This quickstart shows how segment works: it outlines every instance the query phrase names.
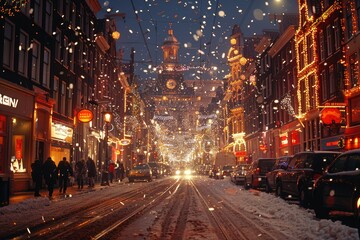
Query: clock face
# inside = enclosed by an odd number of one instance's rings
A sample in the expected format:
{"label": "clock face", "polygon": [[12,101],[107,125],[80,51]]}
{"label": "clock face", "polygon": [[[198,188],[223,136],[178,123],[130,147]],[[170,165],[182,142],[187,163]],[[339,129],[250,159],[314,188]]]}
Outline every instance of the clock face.
{"label": "clock face", "polygon": [[174,79],[169,79],[168,81],[167,79],[166,86],[167,88],[172,90],[173,89],[175,88],[177,83],[176,82]]}

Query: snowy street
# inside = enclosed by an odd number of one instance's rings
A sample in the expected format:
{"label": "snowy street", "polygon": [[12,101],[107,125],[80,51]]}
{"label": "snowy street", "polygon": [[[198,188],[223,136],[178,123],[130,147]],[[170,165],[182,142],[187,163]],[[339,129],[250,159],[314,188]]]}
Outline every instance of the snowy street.
{"label": "snowy street", "polygon": [[270,239],[358,239],[357,229],[344,225],[340,221],[322,220],[316,219],[313,210],[306,210],[295,204],[291,204],[270,194],[254,190],[247,191],[241,186],[237,186],[230,182],[229,177],[222,180],[216,180],[203,176],[184,177],[167,177],[159,179],[155,179],[151,182],[140,182],[120,184],[115,183],[108,187],[99,188],[95,191],[85,191],[66,198],[56,198],[50,202],[46,197],[28,199],[20,203],[0,208],[0,239],[6,239],[10,238],[23,239],[27,238],[46,239],[122,239]]}

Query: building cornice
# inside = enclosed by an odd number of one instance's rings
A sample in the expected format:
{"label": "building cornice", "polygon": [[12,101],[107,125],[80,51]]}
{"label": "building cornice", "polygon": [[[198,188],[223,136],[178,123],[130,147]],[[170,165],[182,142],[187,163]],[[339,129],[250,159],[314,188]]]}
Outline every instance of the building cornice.
{"label": "building cornice", "polygon": [[271,57],[273,57],[295,36],[296,30],[296,29],[294,25],[290,25],[285,31],[277,40],[271,47],[268,52]]}

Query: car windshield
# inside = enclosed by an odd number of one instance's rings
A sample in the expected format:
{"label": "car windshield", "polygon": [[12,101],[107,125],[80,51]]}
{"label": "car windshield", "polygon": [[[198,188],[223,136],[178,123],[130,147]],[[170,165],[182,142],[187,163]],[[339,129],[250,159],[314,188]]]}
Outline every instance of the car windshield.
{"label": "car windshield", "polygon": [[334,153],[325,153],[323,154],[316,154],[312,156],[314,157],[309,158],[309,162],[305,163],[305,168],[312,168],[314,171],[319,172],[323,172],[328,165],[340,154]]}
{"label": "car windshield", "polygon": [[137,165],[133,167],[134,170],[147,169],[148,169],[148,165],[144,164],[139,164],[141,165]]}

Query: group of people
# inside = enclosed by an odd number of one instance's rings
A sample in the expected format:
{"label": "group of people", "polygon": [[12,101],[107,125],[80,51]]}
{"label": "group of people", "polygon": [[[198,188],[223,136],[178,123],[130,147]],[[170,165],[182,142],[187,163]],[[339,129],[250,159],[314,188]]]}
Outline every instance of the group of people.
{"label": "group of people", "polygon": [[[32,178],[35,184],[35,189],[34,196],[36,197],[41,196],[40,191],[42,184],[43,177],[48,188],[49,198],[52,198],[55,183],[59,179],[59,192],[65,194],[69,183],[69,178],[74,176],[73,169],[70,164],[65,157],[59,163],[57,167],[55,163],[49,156],[43,164],[42,164],[40,160],[35,160],[35,162],[31,164],[32,170]],[[84,185],[84,181],[87,175],[89,183],[89,187],[94,187],[95,183],[96,171],[96,166],[94,161],[89,157],[87,161],[83,160],[78,161],[75,165],[75,174],[78,186],[78,189],[82,189]]]}

